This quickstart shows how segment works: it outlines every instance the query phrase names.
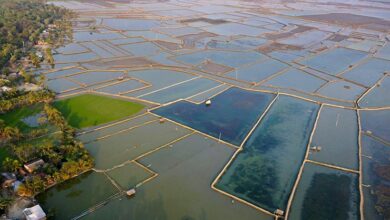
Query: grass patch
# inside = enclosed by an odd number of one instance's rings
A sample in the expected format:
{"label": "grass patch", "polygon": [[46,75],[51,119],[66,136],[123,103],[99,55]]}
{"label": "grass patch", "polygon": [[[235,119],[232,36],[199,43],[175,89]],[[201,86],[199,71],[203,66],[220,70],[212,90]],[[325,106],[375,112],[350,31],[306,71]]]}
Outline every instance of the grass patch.
{"label": "grass patch", "polygon": [[42,111],[42,104],[35,104],[37,105],[27,106],[15,109],[9,112],[0,115],[0,119],[4,121],[7,126],[15,127],[19,128],[22,132],[26,132],[32,129],[31,127],[30,127],[21,120],[25,118],[39,113]]}
{"label": "grass patch", "polygon": [[94,126],[123,118],[129,116],[136,114],[145,107],[141,104],[97,95],[87,94],[77,96],[70,98],[54,102],[54,106],[60,111],[67,120],[70,125],[76,128],[82,128],[92,126]]}

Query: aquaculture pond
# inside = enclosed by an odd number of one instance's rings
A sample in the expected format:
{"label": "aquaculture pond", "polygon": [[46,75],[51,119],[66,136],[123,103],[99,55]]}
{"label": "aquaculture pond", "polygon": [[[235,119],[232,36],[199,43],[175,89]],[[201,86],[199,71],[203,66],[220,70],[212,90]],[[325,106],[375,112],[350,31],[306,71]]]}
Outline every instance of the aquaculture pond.
{"label": "aquaculture pond", "polygon": [[220,85],[215,87],[211,89],[207,90],[202,93],[197,94],[194,96],[187,98],[187,100],[193,102],[197,103],[201,103],[212,97],[213,97],[222,92],[228,89],[230,86],[226,84],[222,84]]}
{"label": "aquaculture pond", "polygon": [[107,172],[107,175],[111,177],[121,188],[121,189],[125,191],[135,187],[143,181],[153,176],[153,174],[134,162],[129,163],[122,166],[114,169]]}
{"label": "aquaculture pond", "polygon": [[146,86],[145,84],[139,81],[132,79],[130,79],[128,80],[116,83],[114,81],[114,83],[110,85],[97,88],[97,91],[110,94],[121,94],[130,92],[136,90],[140,89]]}
{"label": "aquaculture pond", "polygon": [[84,85],[91,85],[100,83],[112,80],[116,80],[119,77],[123,77],[124,73],[120,71],[88,71],[90,72],[85,72],[75,75],[70,76],[69,79],[80,83]]}
{"label": "aquaculture pond", "polygon": [[218,188],[268,210],[273,212],[277,209],[286,210],[287,201],[306,152],[308,142],[316,117],[319,106],[313,103],[285,96],[280,96],[272,106],[258,126],[245,144],[242,153],[241,151],[217,184]]}
{"label": "aquaculture pond", "polygon": [[184,101],[180,101],[170,105],[153,110],[154,113],[173,120],[210,135],[236,145],[240,145],[242,141],[264,111],[274,97],[274,95],[248,91],[236,88],[232,88],[212,98],[212,103],[209,107],[204,104],[199,104],[199,105]]}
{"label": "aquaculture pond", "polygon": [[46,73],[45,75],[48,80],[50,80],[63,77],[84,71],[80,68],[66,68],[68,69],[59,70],[52,72]]}
{"label": "aquaculture pond", "polygon": [[56,52],[63,54],[72,54],[83,53],[88,52],[88,49],[84,47],[77,43],[71,43],[66,45],[55,49]]}
{"label": "aquaculture pond", "polygon": [[116,50],[110,47],[103,43],[103,41],[97,41],[93,42],[86,42],[81,44],[86,47],[99,56],[99,57],[104,58],[113,58],[119,56],[130,55],[127,53],[125,53],[118,50]]}
{"label": "aquaculture pond", "polygon": [[210,40],[207,44],[207,48],[217,49],[234,50],[245,50],[254,49],[263,44],[267,41],[266,40],[261,38],[249,37],[244,37],[246,38],[241,38],[232,41],[228,38],[225,40]]}
{"label": "aquaculture pond", "polygon": [[208,50],[200,51],[176,56],[175,59],[181,62],[186,63],[190,65],[197,65],[208,60],[210,60],[216,63],[221,64],[232,67],[239,67],[243,65],[256,62],[266,58],[265,56],[259,53],[251,51],[230,51]]}
{"label": "aquaculture pond", "polygon": [[135,78],[145,81],[153,85],[151,87],[135,92],[127,94],[134,97],[146,95],[169,87],[187,81],[196,77],[193,75],[182,72],[168,70],[154,69],[149,70],[132,71],[128,73],[129,76]]}
{"label": "aquaculture pond", "polygon": [[315,77],[300,70],[296,69],[291,69],[265,82],[265,85],[277,87],[281,87],[293,89],[311,93],[312,92],[316,91],[320,86],[326,83],[326,81],[319,78]]}
{"label": "aquaculture pond", "polygon": [[338,80],[340,81],[333,81],[328,83],[319,89],[318,92],[321,95],[342,100],[353,101],[359,98],[359,97],[365,90],[365,88],[349,82],[342,80]]}
{"label": "aquaculture pond", "polygon": [[271,32],[271,31],[267,29],[250,26],[237,23],[225,23],[227,24],[223,24],[205,27],[203,29],[209,32],[220,35],[224,35],[231,36],[237,35],[256,36],[267,32]]}
{"label": "aquaculture pond", "polygon": [[230,198],[223,195],[211,189],[210,184],[213,180],[216,174],[233,154],[234,149],[224,144],[198,134],[193,134],[186,138],[175,143],[168,147],[163,148],[139,160],[143,165],[158,173],[157,177],[137,188],[137,193],[133,198],[129,199],[125,197],[112,201],[106,205],[86,216],[85,219],[101,220],[112,219],[159,219],[163,220],[206,219],[216,219],[233,220],[237,219],[248,220],[273,220],[272,216],[264,214],[250,207],[238,202],[232,203]]}
{"label": "aquaculture pond", "polygon": [[53,55],[54,59],[56,64],[70,63],[85,62],[86,62],[98,59],[100,57],[95,54],[91,52],[86,52],[88,53],[82,53],[69,55],[57,54]]}
{"label": "aquaculture pond", "polygon": [[355,50],[348,49],[344,48],[335,48],[320,54],[313,57],[311,57],[299,62],[302,64],[306,65],[310,67],[330,74],[335,75],[346,69],[351,65],[353,65],[363,59],[367,54],[367,53]]}
{"label": "aquaculture pond", "polygon": [[124,35],[121,34],[116,32],[109,32],[103,33],[97,32],[79,31],[81,32],[74,32],[73,37],[76,42],[88,41],[101,40],[116,39],[120,38],[124,38]]}
{"label": "aquaculture pond", "polygon": [[362,107],[377,107],[390,106],[390,96],[388,95],[390,92],[390,76],[388,75],[382,79],[380,83],[376,84],[374,88],[359,101],[359,105]]}
{"label": "aquaculture pond", "polygon": [[261,62],[248,66],[246,66],[242,68],[238,68],[238,70],[230,72],[231,73],[226,74],[226,76],[250,82],[258,82],[267,78],[272,75],[281,71],[287,68],[289,66],[288,65],[276,60],[270,59],[266,59],[265,61]]}
{"label": "aquaculture pond", "polygon": [[383,59],[370,58],[364,63],[354,68],[353,69],[342,74],[342,77],[359,83],[369,87],[373,86],[380,78],[382,78],[385,72],[390,71],[390,61],[382,60]]}
{"label": "aquaculture pond", "polygon": [[62,183],[38,195],[37,199],[46,211],[46,213],[53,212],[58,220],[70,219],[77,216],[83,212],[113,195],[119,192],[104,174],[91,171],[80,176]]}
{"label": "aquaculture pond", "polygon": [[290,212],[289,219],[298,220],[314,219],[319,220],[356,220],[360,219],[359,210],[359,206],[360,200],[358,188],[358,176],[359,175],[308,163],[306,162],[303,174],[294,197]]}
{"label": "aquaculture pond", "polygon": [[139,19],[123,19],[113,18],[109,18],[107,19],[103,19],[103,24],[115,29],[124,30],[148,30],[157,26],[160,25],[158,21],[153,20]]}
{"label": "aquaculture pond", "polygon": [[[314,150],[310,150],[309,159],[351,169],[358,170],[358,124],[356,111],[339,108],[333,108],[325,106],[321,109],[319,120],[310,147]],[[320,146],[321,150],[315,150]]]}
{"label": "aquaculture pond", "polygon": [[385,211],[390,209],[390,205],[387,201],[390,199],[390,195],[387,193],[390,188],[390,180],[389,176],[390,170],[390,146],[384,144],[372,138],[362,134],[362,147],[363,173],[363,180],[364,210],[365,219],[380,220],[385,219],[390,217],[390,213]]}
{"label": "aquaculture pond", "polygon": [[375,56],[378,57],[385,59],[390,60],[390,43],[388,43],[383,47],[381,48]]}
{"label": "aquaculture pond", "polygon": [[293,35],[290,37],[279,40],[277,41],[280,43],[284,44],[297,46],[302,47],[309,47],[317,44],[329,37],[330,34],[327,32],[325,32],[317,30],[313,30],[311,31],[307,31],[297,35]]}
{"label": "aquaculture pond", "polygon": [[151,114],[141,114],[143,115],[134,116],[134,117],[109,124],[102,127],[90,127],[86,129],[83,130],[77,138],[83,142],[89,142],[95,140],[100,137],[102,137],[116,133],[126,129],[129,129],[133,127],[137,127],[146,123],[153,121],[157,121],[158,119],[157,117]]}
{"label": "aquaculture pond", "polygon": [[50,90],[51,90],[57,93],[60,93],[81,88],[81,85],[80,85],[65,78],[60,78],[58,79],[50,80],[46,82],[46,84]]}
{"label": "aquaculture pond", "polygon": [[144,42],[142,43],[137,43],[124,45],[120,45],[120,48],[136,56],[150,56],[156,54],[162,49],[153,43],[149,42]]}
{"label": "aquaculture pond", "polygon": [[115,166],[134,159],[148,152],[173,141],[185,135],[190,133],[190,131],[170,122],[161,123],[157,121],[155,121],[136,128],[120,131],[104,137],[95,141],[85,144],[85,147],[95,159],[95,168],[104,170],[112,168]]}
{"label": "aquaculture pond", "polygon": [[388,142],[390,142],[390,110],[385,110],[365,111],[361,110],[363,111],[359,111],[361,117],[362,131],[366,132],[373,136],[378,137]]}
{"label": "aquaculture pond", "polygon": [[219,83],[215,81],[205,78],[199,78],[165,89],[159,91],[148,95],[142,96],[143,99],[149,100],[154,102],[163,103],[174,101],[181,98],[186,98],[219,85]]}
{"label": "aquaculture pond", "polygon": [[180,39],[175,38],[164,34],[152,31],[128,31],[123,33],[126,35],[132,37],[142,37],[149,40],[161,40],[171,42],[179,43],[181,42]]}

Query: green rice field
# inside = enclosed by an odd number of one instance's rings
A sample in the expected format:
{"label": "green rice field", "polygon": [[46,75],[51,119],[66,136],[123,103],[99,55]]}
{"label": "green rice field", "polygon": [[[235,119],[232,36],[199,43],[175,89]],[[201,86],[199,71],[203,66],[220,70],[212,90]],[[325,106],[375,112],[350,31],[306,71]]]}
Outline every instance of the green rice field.
{"label": "green rice field", "polygon": [[81,95],[62,100],[57,101],[53,104],[64,116],[67,120],[70,125],[76,128],[83,128],[91,126],[95,126],[101,124],[117,120],[136,114],[141,111],[144,107],[142,104],[121,100],[98,95],[86,94]]}

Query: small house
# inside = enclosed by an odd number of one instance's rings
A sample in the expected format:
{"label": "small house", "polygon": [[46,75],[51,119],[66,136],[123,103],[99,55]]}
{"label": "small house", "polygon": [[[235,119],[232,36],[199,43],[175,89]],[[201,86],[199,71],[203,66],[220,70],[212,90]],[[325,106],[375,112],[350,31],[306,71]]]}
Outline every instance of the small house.
{"label": "small house", "polygon": [[275,215],[279,216],[283,216],[284,215],[284,211],[280,209],[276,209],[274,213]]}
{"label": "small house", "polygon": [[42,59],[43,57],[43,56],[42,52],[38,51],[35,53],[38,58]]}
{"label": "small house", "polygon": [[8,75],[9,80],[10,79],[14,79],[18,78],[20,74],[15,72],[11,73]]}
{"label": "small house", "polygon": [[43,166],[46,163],[41,159],[37,159],[35,160],[30,162],[24,165],[24,167],[29,173],[33,173],[36,170]]}
{"label": "small house", "polygon": [[1,89],[2,92],[7,92],[12,90],[12,88],[7,86],[2,86]]}
{"label": "small house", "polygon": [[49,24],[48,27],[49,29],[53,29],[57,28],[57,25],[53,24]]}
{"label": "small house", "polygon": [[36,205],[30,208],[27,208],[23,210],[23,214],[25,215],[26,219],[27,220],[46,220],[46,214],[43,210],[40,205]]}
{"label": "small house", "polygon": [[33,91],[37,91],[43,88],[35,84],[31,83],[25,83],[22,85],[18,86],[18,88],[16,89],[23,91],[28,91],[26,92]]}
{"label": "small house", "polygon": [[130,197],[134,196],[136,194],[136,190],[133,188],[127,191],[126,192],[127,196]]}

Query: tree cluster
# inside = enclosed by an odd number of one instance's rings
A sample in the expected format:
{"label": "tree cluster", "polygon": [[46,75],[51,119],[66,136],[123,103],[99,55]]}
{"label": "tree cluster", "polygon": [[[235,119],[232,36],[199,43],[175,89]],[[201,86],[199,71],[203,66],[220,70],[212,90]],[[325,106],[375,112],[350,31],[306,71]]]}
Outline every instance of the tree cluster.
{"label": "tree cluster", "polygon": [[[8,66],[14,64],[23,57],[29,57],[35,66],[39,66],[40,59],[35,56],[35,52],[34,47],[39,41],[43,41],[53,45],[57,42],[60,43],[66,39],[63,37],[71,37],[71,24],[68,19],[75,15],[70,11],[64,8],[53,6],[55,5],[47,4],[42,0],[0,0],[0,69],[1,73],[5,74],[9,73]],[[49,58],[48,62],[53,58]]]}
{"label": "tree cluster", "polygon": [[50,185],[67,180],[87,170],[91,169],[93,165],[93,161],[89,154],[81,142],[75,140],[75,132],[73,128],[68,125],[66,121],[58,110],[54,108],[49,104],[45,104],[44,109],[44,113],[47,121],[60,129],[60,133],[59,137],[53,138],[47,138],[46,141],[39,141],[39,145],[28,142],[17,142],[10,145],[12,154],[12,158],[8,157],[4,160],[2,166],[5,171],[16,173],[21,169],[23,164],[35,159],[42,159],[45,163],[41,168],[37,170],[31,175],[24,177],[24,181],[18,190],[18,194],[22,196],[33,196],[49,187]]}
{"label": "tree cluster", "polygon": [[27,92],[12,90],[12,91],[5,93],[0,99],[0,113],[4,113],[16,108],[24,106],[27,106],[42,102],[48,102],[52,100],[55,96],[56,95],[52,92],[47,90],[43,90]]}

